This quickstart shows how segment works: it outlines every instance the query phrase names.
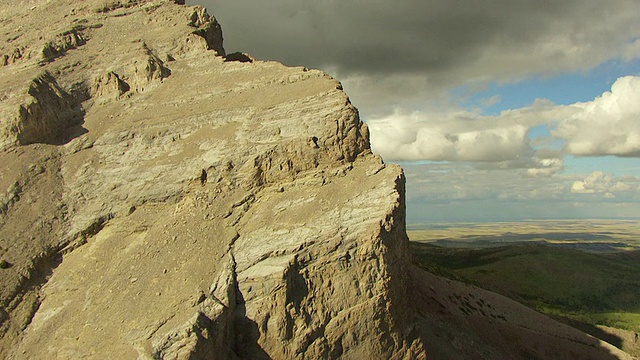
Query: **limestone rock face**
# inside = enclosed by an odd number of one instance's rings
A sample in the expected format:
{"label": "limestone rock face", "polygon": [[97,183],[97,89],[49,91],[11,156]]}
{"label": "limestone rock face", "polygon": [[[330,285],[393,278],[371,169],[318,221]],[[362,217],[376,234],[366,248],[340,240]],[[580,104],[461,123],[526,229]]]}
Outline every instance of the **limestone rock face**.
{"label": "limestone rock face", "polygon": [[152,0],[30,0],[16,6],[14,1],[0,0],[1,27],[6,39],[0,43],[0,258],[4,261],[0,273],[0,358],[33,359],[74,358],[155,359],[260,358],[370,358],[411,357],[423,351],[415,333],[408,299],[409,257],[404,225],[404,180],[400,167],[386,165],[369,151],[368,131],[337,81],[322,72],[259,61],[240,53],[225,57],[220,26],[203,8],[184,6],[184,1]]}

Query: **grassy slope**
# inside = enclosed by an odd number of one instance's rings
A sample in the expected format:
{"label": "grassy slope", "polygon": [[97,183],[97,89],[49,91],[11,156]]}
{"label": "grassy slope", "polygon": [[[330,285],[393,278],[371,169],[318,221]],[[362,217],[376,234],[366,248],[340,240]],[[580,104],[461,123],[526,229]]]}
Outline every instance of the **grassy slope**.
{"label": "grassy slope", "polygon": [[414,242],[413,247],[415,264],[436,274],[464,281],[507,296],[547,314],[571,320],[571,324],[586,331],[596,329],[593,325],[604,325],[636,332],[640,329],[640,251],[609,254],[595,254],[569,249],[539,245],[517,245],[477,250],[446,248]]}

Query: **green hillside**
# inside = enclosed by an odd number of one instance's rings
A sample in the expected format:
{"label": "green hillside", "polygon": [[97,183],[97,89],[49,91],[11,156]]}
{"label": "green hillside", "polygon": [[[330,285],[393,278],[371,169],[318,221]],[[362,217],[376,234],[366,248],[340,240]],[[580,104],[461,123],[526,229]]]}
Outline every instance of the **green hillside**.
{"label": "green hillside", "polygon": [[412,242],[415,264],[436,274],[463,281],[505,295],[542,312],[564,320],[577,327],[588,328],[592,325],[603,325],[637,332],[640,328],[640,251],[630,251],[614,253],[590,253],[572,249],[534,244],[530,245],[516,245],[475,250],[471,249],[445,248],[418,242]]}

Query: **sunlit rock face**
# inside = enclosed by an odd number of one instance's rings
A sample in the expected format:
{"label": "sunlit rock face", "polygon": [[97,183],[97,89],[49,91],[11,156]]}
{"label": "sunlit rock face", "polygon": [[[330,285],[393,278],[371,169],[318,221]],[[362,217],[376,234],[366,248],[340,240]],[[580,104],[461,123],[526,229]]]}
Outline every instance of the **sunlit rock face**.
{"label": "sunlit rock face", "polygon": [[1,28],[7,40],[0,43],[0,226],[0,358],[155,358],[178,359],[233,358],[380,358],[416,356],[423,349],[415,334],[409,298],[409,257],[404,225],[404,179],[400,167],[386,165],[369,150],[369,133],[337,81],[322,72],[256,60],[242,53],[225,56],[220,25],[203,8],[186,6],[183,1],[34,0],[20,3],[0,0]]}

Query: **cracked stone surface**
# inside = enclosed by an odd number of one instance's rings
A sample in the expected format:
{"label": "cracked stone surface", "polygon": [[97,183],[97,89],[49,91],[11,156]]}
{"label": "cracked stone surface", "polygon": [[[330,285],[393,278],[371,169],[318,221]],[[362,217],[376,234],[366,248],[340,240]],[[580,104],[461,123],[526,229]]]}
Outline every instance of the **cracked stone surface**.
{"label": "cracked stone surface", "polygon": [[369,150],[368,132],[338,81],[319,71],[289,67],[239,54],[225,55],[219,23],[200,7],[189,7],[174,1],[41,1],[18,7],[1,0],[2,28],[8,38],[0,49],[0,116],[0,189],[7,189],[0,199],[0,256],[12,265],[1,271],[0,356],[12,358],[163,358],[167,359],[228,358],[360,358],[364,356],[402,356],[418,343],[406,335],[411,319],[404,310],[409,261],[404,224],[404,180],[400,167],[386,165]]}
{"label": "cracked stone surface", "polygon": [[15,359],[423,359],[427,358],[476,359],[512,358],[629,359],[622,351],[498,295],[432,275],[412,266],[405,229],[404,178],[400,167],[386,164],[369,150],[369,132],[337,80],[319,71],[256,60],[247,54],[225,54],[220,26],[203,8],[177,0],[0,0],[0,121],[0,358]]}

